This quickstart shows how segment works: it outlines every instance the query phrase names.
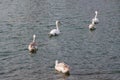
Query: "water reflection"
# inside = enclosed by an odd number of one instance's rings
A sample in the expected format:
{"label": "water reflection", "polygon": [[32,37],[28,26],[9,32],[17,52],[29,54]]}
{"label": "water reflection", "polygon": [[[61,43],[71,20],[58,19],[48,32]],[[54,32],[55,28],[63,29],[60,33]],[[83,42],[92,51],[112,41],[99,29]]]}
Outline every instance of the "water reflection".
{"label": "water reflection", "polygon": [[56,75],[60,77],[57,78],[57,80],[67,80],[70,75],[71,74],[64,74],[56,71]]}

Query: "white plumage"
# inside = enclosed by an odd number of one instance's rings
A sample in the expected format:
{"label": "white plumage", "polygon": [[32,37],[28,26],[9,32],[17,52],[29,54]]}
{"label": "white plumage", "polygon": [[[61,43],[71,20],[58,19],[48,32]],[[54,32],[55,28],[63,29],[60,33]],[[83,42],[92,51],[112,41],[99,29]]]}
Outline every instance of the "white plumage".
{"label": "white plumage", "polygon": [[56,21],[56,29],[52,29],[49,34],[50,37],[53,36],[59,35],[60,33],[59,27],[60,21]]}
{"label": "white plumage", "polygon": [[56,60],[55,63],[55,70],[56,70],[65,74],[69,74],[70,70],[69,66],[63,62],[59,63],[58,64],[58,60]]}
{"label": "white plumage", "polygon": [[95,24],[93,21],[89,26],[89,30],[95,30],[96,29]]}
{"label": "white plumage", "polygon": [[36,35],[33,35],[33,41],[29,44],[28,49],[31,53],[34,53],[38,50],[37,45],[35,41]]}
{"label": "white plumage", "polygon": [[95,11],[95,16],[92,20],[93,23],[94,21],[94,24],[98,24],[99,23],[99,19],[97,18],[98,12],[99,11]]}

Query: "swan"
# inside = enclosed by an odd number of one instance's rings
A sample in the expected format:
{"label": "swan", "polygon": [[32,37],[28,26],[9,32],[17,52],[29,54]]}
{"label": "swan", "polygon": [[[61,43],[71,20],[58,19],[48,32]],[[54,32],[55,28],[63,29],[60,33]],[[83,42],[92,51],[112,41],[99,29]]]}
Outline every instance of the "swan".
{"label": "swan", "polygon": [[95,24],[95,22],[92,22],[89,26],[89,30],[95,30],[96,29]]}
{"label": "swan", "polygon": [[95,16],[92,20],[92,22],[95,22],[93,23],[98,24],[99,23],[99,19],[97,18],[98,12],[99,11],[95,11]]}
{"label": "swan", "polygon": [[35,33],[33,36],[33,41],[29,44],[28,48],[29,52],[34,53],[38,50],[37,45],[35,41],[36,37]]}
{"label": "swan", "polygon": [[58,60],[56,60],[55,63],[55,70],[58,70],[56,71],[61,72],[65,74],[69,74],[70,70],[69,66],[63,62],[59,63],[58,64]]}
{"label": "swan", "polygon": [[57,20],[56,23],[56,29],[52,29],[49,34],[49,37],[54,36],[56,36],[60,34],[59,25],[60,25],[60,21]]}

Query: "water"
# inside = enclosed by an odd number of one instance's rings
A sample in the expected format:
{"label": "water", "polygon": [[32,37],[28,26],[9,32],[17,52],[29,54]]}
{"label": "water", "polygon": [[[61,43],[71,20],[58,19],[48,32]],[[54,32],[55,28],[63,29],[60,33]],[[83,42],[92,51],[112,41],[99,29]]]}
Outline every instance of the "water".
{"label": "water", "polygon": [[[0,47],[1,45],[0,52],[0,80],[120,80],[120,23],[120,0],[1,0],[0,3]],[[54,63],[56,59],[63,61],[70,65],[71,69],[71,75],[67,76],[57,73],[54,69]],[[28,44],[32,41],[32,35],[35,34],[37,35],[36,41],[37,41],[39,49],[37,53],[38,54],[30,55],[27,48]],[[48,37],[48,32],[55,27],[55,20],[60,20],[62,24],[60,27],[61,33],[59,36],[51,38]],[[91,33],[88,29],[88,26],[91,20],[94,16],[94,11],[98,9],[98,16],[100,23],[96,25],[97,29]]]}

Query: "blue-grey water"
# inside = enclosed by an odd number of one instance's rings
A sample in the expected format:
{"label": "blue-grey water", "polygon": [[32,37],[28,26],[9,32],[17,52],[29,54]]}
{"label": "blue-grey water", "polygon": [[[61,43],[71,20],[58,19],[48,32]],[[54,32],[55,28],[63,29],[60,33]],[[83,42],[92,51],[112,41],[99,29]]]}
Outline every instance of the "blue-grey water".
{"label": "blue-grey water", "polygon": [[[0,80],[120,80],[120,0],[0,0]],[[63,61],[69,65],[71,69],[70,76],[66,76],[62,74],[57,73],[54,69],[54,63],[56,59],[60,61]],[[28,45],[32,40],[32,35],[36,33],[36,41],[38,44],[38,51],[36,54],[30,55],[28,49],[27,50]],[[51,29],[55,28],[55,21],[58,20],[63,24],[59,27],[62,33],[59,36],[50,38],[47,36]],[[88,28],[88,26],[91,22],[91,19],[95,16],[94,12],[96,9],[98,12],[98,17],[100,21],[96,26],[96,30],[91,32]]]}

